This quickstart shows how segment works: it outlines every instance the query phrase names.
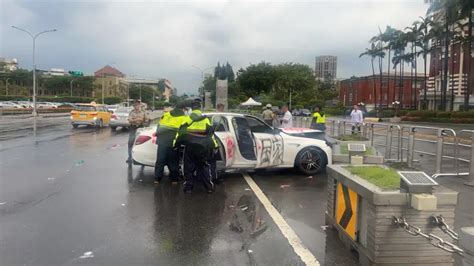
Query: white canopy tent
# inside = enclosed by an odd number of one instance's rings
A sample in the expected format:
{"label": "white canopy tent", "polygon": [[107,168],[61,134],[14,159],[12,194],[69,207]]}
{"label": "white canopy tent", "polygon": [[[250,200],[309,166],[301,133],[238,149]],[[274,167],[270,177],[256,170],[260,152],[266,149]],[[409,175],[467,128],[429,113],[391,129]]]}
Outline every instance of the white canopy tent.
{"label": "white canopy tent", "polygon": [[252,98],[250,97],[248,100],[240,104],[242,106],[250,107],[255,106],[260,106],[263,104],[261,103],[256,101]]}

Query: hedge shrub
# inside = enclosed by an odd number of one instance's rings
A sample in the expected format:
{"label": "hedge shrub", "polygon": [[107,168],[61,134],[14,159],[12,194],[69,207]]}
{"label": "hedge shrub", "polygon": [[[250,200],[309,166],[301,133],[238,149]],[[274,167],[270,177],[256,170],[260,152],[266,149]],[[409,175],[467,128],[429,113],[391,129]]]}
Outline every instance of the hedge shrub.
{"label": "hedge shrub", "polygon": [[[63,96],[59,97],[49,96],[37,96],[37,101],[40,102],[60,102],[81,103],[89,103],[95,100],[93,99],[95,98],[87,97]],[[3,95],[0,96],[0,101],[28,101],[28,100],[32,101],[32,97],[24,96],[12,95],[14,96],[8,95],[9,96]]]}

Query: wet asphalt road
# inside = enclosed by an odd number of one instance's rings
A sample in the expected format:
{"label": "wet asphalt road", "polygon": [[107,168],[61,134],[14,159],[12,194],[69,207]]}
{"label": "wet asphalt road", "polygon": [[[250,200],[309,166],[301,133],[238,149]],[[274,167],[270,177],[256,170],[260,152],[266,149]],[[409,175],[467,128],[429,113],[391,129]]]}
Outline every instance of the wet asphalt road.
{"label": "wet asphalt road", "polygon": [[[303,264],[240,174],[227,175],[224,184],[218,186],[216,194],[208,195],[199,190],[191,195],[182,194],[181,185],[175,186],[163,181],[158,188],[152,185],[153,173],[151,168],[129,167],[125,164],[128,133],[124,131],[111,132],[107,129],[98,130],[87,128],[72,130],[68,124],[57,123],[39,130],[36,141],[31,136],[0,141],[0,265],[224,265],[296,265]],[[326,176],[320,175],[310,178],[287,171],[274,172],[249,173],[307,247],[323,265],[356,265],[356,259],[336,238],[333,231],[324,229],[324,212],[326,208]]]}

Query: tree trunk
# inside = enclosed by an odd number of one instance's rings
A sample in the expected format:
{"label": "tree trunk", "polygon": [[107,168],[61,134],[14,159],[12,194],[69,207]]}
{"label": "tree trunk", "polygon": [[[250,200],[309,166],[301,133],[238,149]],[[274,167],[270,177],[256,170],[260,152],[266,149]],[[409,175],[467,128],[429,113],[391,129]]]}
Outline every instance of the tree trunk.
{"label": "tree trunk", "polygon": [[394,68],[394,87],[392,93],[393,97],[392,102],[395,102],[397,83],[397,67],[398,67],[395,63]]}
{"label": "tree trunk", "polygon": [[441,96],[441,108],[444,112],[445,111],[447,110],[446,106],[447,94],[447,85],[448,71],[449,41],[449,27],[447,15],[446,14],[445,21],[445,28],[444,53],[443,68],[444,66],[443,73],[442,85]]}
{"label": "tree trunk", "polygon": [[451,100],[450,111],[453,111],[454,109],[454,101],[455,97],[454,90],[454,47],[455,49],[454,44],[455,43],[451,44],[451,69],[450,74],[451,80],[450,85],[451,83]]}
{"label": "tree trunk", "polygon": [[373,76],[372,81],[373,79],[373,94],[374,110],[376,110],[377,109],[376,98],[375,77],[374,63],[374,59],[373,57],[371,61]]}
{"label": "tree trunk", "polygon": [[467,59],[468,57],[468,61],[467,74],[468,72],[467,79],[467,84],[464,97],[464,110],[467,111],[469,107],[469,97],[472,92],[470,89],[471,82],[470,81],[472,77],[471,74],[471,65],[472,57],[471,59],[472,47],[472,1],[469,1],[469,9],[468,30],[468,51],[467,49],[468,53]]}
{"label": "tree trunk", "polygon": [[414,105],[416,111],[418,108],[418,101],[417,103],[419,91],[417,87],[418,80],[417,77],[417,56],[416,51],[417,53],[416,47],[415,45],[414,49],[415,61],[414,60],[415,66],[414,65],[415,77],[415,81],[414,86],[415,84],[414,95]]}
{"label": "tree trunk", "polygon": [[[410,108],[413,108],[413,90],[414,92],[413,83],[413,59],[410,63],[410,91],[412,95],[410,97]],[[412,42],[411,52],[413,55],[413,44]]]}
{"label": "tree trunk", "polygon": [[379,59],[379,70],[380,74],[379,83],[379,105],[378,103],[379,109],[382,109],[383,95],[382,81],[383,77],[382,73],[383,63],[383,59],[381,56]]}
{"label": "tree trunk", "polygon": [[390,87],[390,68],[391,60],[390,62],[391,56],[391,50],[389,47],[388,57],[388,61],[387,82],[386,95],[387,93],[387,100],[386,104],[388,108],[389,105],[389,97],[390,89],[389,91]]}
{"label": "tree trunk", "polygon": [[425,54],[423,55],[424,59],[424,87],[423,104],[423,109],[426,110],[428,108],[427,103],[427,69],[427,54]]}
{"label": "tree trunk", "polygon": [[400,104],[400,105],[403,109],[403,92],[403,86],[404,68],[404,63],[402,59],[402,62],[400,64],[400,82],[398,84],[398,96]]}

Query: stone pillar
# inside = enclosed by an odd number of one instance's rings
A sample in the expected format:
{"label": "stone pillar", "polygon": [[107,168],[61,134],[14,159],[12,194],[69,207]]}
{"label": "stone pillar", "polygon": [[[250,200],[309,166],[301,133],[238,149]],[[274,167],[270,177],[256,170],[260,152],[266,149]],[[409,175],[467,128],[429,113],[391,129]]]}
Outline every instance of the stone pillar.
{"label": "stone pillar", "polygon": [[474,265],[474,227],[462,227],[459,236],[459,243],[460,247],[464,250],[464,254],[462,258],[462,264],[463,266]]}
{"label": "stone pillar", "polygon": [[212,108],[212,104],[211,93],[210,91],[206,91],[205,93],[204,110],[208,110]]}
{"label": "stone pillar", "polygon": [[228,83],[227,79],[225,80],[220,80],[218,79],[216,83],[216,107],[218,103],[219,104],[223,104],[224,106],[224,110],[227,111],[228,109]]}

